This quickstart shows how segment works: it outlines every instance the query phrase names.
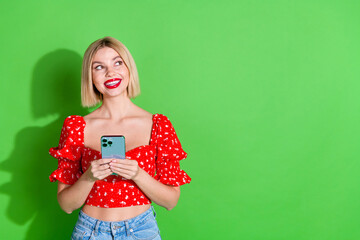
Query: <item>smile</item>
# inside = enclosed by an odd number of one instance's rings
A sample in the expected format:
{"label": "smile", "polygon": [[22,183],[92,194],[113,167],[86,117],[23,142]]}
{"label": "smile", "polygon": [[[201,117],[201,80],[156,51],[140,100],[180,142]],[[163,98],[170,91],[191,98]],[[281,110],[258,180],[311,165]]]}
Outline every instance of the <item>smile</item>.
{"label": "smile", "polygon": [[114,79],[107,80],[104,84],[106,88],[112,89],[117,88],[120,84],[122,80],[123,79],[118,78],[114,78]]}

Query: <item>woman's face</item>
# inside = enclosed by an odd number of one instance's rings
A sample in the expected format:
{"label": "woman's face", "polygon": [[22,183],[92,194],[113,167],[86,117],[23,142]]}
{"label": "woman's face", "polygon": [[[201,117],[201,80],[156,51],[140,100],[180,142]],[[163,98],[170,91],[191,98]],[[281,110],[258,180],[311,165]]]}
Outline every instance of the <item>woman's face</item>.
{"label": "woman's face", "polygon": [[104,97],[110,97],[117,96],[123,94],[127,95],[127,88],[129,81],[129,71],[124,62],[117,52],[113,49],[109,47],[103,47],[97,51],[93,58],[92,63],[92,77],[93,83],[99,92],[103,94]]}

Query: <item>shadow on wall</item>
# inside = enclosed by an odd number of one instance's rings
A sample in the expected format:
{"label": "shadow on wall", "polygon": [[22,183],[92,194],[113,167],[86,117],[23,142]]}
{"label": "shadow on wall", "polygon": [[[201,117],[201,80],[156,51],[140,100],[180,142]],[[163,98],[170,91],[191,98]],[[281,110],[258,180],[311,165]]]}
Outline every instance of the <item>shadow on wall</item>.
{"label": "shadow on wall", "polygon": [[69,215],[62,211],[57,201],[57,183],[51,183],[48,177],[57,167],[57,160],[48,154],[49,148],[57,146],[59,141],[61,129],[64,119],[69,115],[86,115],[88,111],[81,107],[80,86],[82,60],[79,54],[68,50],[60,49],[47,54],[38,61],[33,72],[31,94],[32,98],[31,107],[35,120],[54,114],[60,116],[57,120],[44,127],[28,127],[23,129],[17,134],[14,149],[8,159],[1,160],[0,171],[9,172],[12,176],[11,181],[0,186],[0,193],[8,195],[11,199],[6,214],[11,221],[19,225],[23,225],[32,220],[25,239],[69,239],[77,218],[78,210]]}

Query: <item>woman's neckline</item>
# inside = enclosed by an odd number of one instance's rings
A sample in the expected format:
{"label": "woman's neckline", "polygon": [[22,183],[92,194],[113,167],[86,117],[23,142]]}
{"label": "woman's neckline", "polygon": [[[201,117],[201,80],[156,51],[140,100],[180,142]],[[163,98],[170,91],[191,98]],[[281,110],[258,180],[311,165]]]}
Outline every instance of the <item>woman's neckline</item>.
{"label": "woman's neckline", "polygon": [[[126,151],[126,153],[130,152],[137,149],[144,147],[151,146],[152,141],[153,137],[153,134],[155,126],[155,117],[159,114],[157,113],[152,115],[152,123],[150,139],[148,144],[142,145],[136,147]],[[82,133],[83,139],[83,147],[87,149],[99,153],[97,154],[101,154],[101,151],[99,151],[90,147],[86,147],[85,144],[85,140],[84,142],[85,137],[84,134],[84,130],[86,126],[86,122],[83,117],[83,116],[78,115],[82,120],[84,124],[83,131],[83,135]]]}

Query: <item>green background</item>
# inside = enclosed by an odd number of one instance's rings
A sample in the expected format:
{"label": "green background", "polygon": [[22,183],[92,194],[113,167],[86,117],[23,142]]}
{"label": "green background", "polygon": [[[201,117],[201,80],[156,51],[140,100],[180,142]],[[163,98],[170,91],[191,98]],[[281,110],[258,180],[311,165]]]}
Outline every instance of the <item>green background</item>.
{"label": "green background", "polygon": [[57,166],[57,161],[48,154],[48,149],[58,144],[62,124],[65,117],[72,114],[84,115],[88,112],[80,106],[80,80],[82,56],[88,45],[96,39],[106,36],[116,37],[126,45],[135,59],[139,72],[142,94],[133,102],[152,113],[163,113],[170,118],[188,156],[180,165],[192,178],[192,183],[182,186],[179,204],[171,211],[155,205],[158,222],[163,239],[208,239],[287,240],[360,239],[359,170],[360,114],[360,2],[355,0],[323,1],[305,0],[193,1],[38,1],[1,1],[0,80],[1,126],[0,173],[0,239],[69,239],[77,218],[78,210],[69,215],[61,211],[56,199],[57,183],[49,183],[48,176]]}

